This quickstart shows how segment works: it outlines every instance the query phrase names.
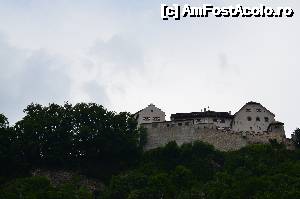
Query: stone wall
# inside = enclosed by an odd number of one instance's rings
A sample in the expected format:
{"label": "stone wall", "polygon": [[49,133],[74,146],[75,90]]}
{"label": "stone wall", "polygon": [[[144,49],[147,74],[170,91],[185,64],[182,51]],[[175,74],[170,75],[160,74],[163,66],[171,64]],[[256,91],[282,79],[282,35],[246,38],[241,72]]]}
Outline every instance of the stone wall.
{"label": "stone wall", "polygon": [[179,123],[170,121],[172,122],[165,122],[149,124],[143,124],[142,126],[147,129],[147,143],[145,147],[145,150],[153,149],[164,145],[171,141],[176,141],[178,145],[182,145],[184,143],[188,143],[199,140],[208,143],[212,145],[217,149],[223,151],[230,151],[237,150],[250,144],[261,143],[268,144],[270,139],[276,139],[280,143],[286,143],[290,142],[279,133],[273,132],[263,132],[259,133],[253,132],[234,132],[230,130],[220,130],[213,124],[194,124],[188,121]]}

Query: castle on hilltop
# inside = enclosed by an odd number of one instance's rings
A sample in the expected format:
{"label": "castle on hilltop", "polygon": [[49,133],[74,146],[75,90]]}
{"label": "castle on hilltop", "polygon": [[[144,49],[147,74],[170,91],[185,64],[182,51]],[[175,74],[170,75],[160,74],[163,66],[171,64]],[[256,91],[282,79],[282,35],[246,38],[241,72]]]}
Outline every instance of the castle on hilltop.
{"label": "castle on hilltop", "polygon": [[286,138],[284,128],[284,123],[275,120],[275,114],[270,111],[259,103],[255,102],[248,102],[237,112],[233,115],[229,112],[217,112],[204,108],[202,112],[181,113],[171,114],[170,122],[165,120],[166,113],[152,104],[141,110],[135,114],[139,125],[147,129],[147,142],[145,148],[147,150],[159,147],[164,145],[171,141],[176,141],[179,145],[199,140],[211,144],[217,149],[224,151],[238,150],[239,149],[250,144],[261,143],[265,144],[270,142],[270,140],[276,140],[277,142],[286,144],[289,149],[293,147],[291,140]]}

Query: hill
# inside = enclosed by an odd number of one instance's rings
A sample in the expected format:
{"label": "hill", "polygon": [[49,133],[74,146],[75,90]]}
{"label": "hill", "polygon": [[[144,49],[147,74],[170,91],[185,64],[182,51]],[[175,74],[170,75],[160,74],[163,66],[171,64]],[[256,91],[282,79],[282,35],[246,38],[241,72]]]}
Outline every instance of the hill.
{"label": "hill", "polygon": [[[285,146],[273,141],[268,144],[251,145],[234,152],[223,152],[216,150],[213,146],[199,141],[179,146],[174,142],[170,142],[165,146],[145,152],[142,150],[145,142],[145,133],[143,129],[138,129],[134,117],[129,113],[116,113],[107,110],[103,107],[96,104],[80,104],[72,105],[67,103],[62,106],[51,104],[47,106],[32,104],[25,109],[26,116],[13,126],[9,126],[6,118],[0,114],[0,199],[35,198],[51,199],[58,198],[114,198],[118,199],[129,198],[174,198],[189,199],[203,198],[212,199],[222,198],[226,199],[251,198],[259,199],[270,198],[300,198],[300,153],[298,149],[291,151],[286,149]],[[58,170],[64,173],[68,172],[77,174],[81,178],[75,177],[68,181],[53,183],[53,179],[47,174],[31,175],[37,169],[41,169],[50,173]],[[81,183],[82,179],[94,179],[101,184],[101,188],[89,189],[87,184]]]}

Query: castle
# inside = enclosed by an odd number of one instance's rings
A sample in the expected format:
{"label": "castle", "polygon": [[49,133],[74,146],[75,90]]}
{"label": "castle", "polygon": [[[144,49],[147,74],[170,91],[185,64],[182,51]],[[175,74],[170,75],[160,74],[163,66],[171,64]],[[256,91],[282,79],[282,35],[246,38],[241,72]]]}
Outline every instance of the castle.
{"label": "castle", "polygon": [[238,111],[233,115],[229,112],[217,112],[204,108],[202,112],[181,113],[171,114],[171,121],[166,121],[165,116],[165,112],[151,104],[147,107],[139,111],[135,115],[138,121],[138,125],[147,129],[147,142],[144,150],[148,150],[162,146],[171,141],[176,141],[179,145],[199,140],[211,144],[217,149],[223,151],[230,151],[239,149],[250,144],[261,143],[267,144],[271,140],[275,140],[280,143],[284,143],[289,148],[294,148],[291,140],[286,138],[284,128],[284,123],[275,120],[275,114],[270,111],[259,103],[251,101],[247,103]]}

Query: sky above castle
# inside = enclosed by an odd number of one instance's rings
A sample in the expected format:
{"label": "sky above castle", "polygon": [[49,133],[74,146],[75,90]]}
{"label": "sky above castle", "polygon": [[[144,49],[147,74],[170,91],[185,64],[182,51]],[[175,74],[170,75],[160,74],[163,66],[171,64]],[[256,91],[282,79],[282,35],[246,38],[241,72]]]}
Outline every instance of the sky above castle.
{"label": "sky above castle", "polygon": [[[46,104],[53,102],[61,104],[66,100],[72,103],[83,102],[95,102],[103,105],[112,110],[136,112],[151,103],[168,113],[199,111],[209,105],[211,110],[236,112],[248,101],[257,101],[276,114],[276,119],[285,123],[288,136],[296,127],[300,127],[299,111],[300,94],[299,90],[300,60],[299,52],[300,40],[300,2],[296,0],[251,1],[233,0],[220,1],[162,0],[141,1],[135,0],[0,0],[0,112],[4,113],[12,123],[23,117],[22,110],[31,102]],[[217,6],[241,4],[247,6],[255,6],[261,3],[271,6],[290,6],[295,10],[294,18],[216,18],[212,16],[206,18],[163,21],[160,17],[160,3],[186,3],[197,6],[207,2]]]}

